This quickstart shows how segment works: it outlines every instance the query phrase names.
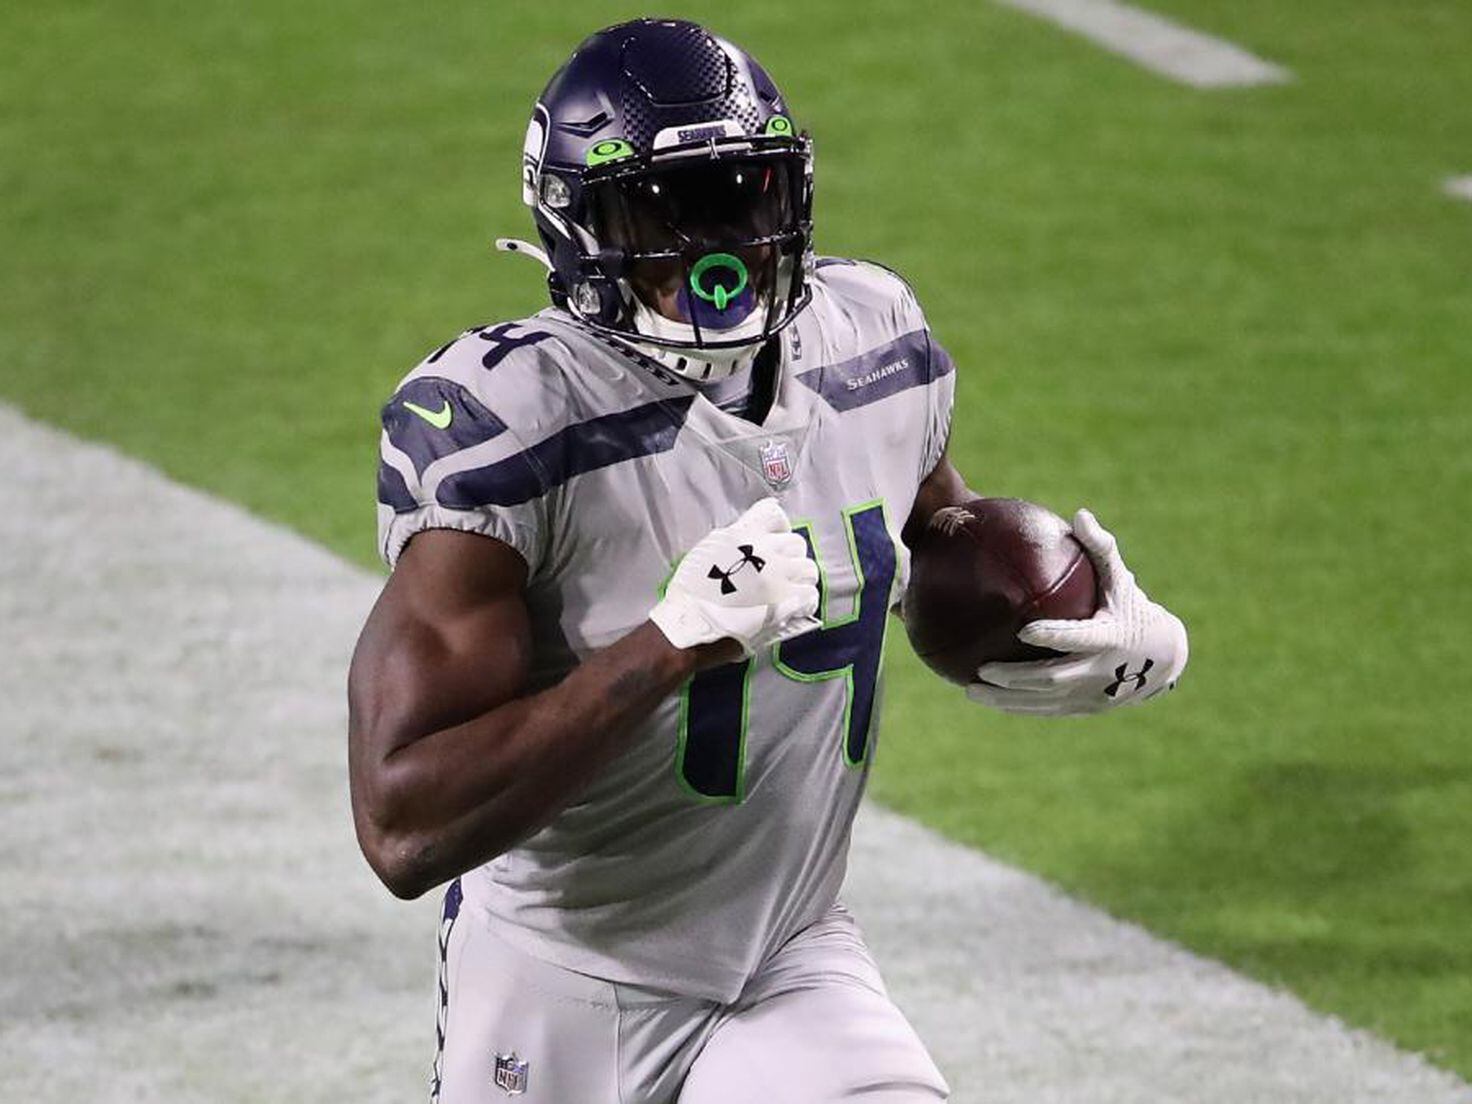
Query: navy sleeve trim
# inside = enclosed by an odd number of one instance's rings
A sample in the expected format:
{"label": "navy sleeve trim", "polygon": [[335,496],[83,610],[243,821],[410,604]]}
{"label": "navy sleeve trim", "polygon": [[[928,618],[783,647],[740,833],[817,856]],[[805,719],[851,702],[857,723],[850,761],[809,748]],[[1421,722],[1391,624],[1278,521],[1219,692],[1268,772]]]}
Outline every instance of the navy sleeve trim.
{"label": "navy sleeve trim", "polygon": [[377,498],[380,503],[390,506],[399,514],[414,510],[420,505],[409,489],[402,473],[387,463],[381,461],[378,472],[377,483]]}

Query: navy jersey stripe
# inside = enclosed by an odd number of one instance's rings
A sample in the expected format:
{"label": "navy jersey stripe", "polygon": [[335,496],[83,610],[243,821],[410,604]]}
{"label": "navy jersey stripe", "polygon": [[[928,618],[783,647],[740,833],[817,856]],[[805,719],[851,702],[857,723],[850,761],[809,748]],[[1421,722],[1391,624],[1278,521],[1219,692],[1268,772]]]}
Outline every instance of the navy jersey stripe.
{"label": "navy jersey stripe", "polygon": [[954,362],[946,349],[932,338],[928,341],[931,354],[930,379],[932,381],[942,378],[955,370]]}
{"label": "navy jersey stripe", "polygon": [[410,458],[421,478],[426,468],[436,460],[495,438],[505,431],[506,425],[460,384],[444,378],[426,376],[408,380],[383,409],[382,422],[391,443]]}
{"label": "navy jersey stripe", "polygon": [[386,462],[381,461],[378,472],[377,485],[377,495],[378,501],[391,507],[398,513],[405,513],[413,510],[419,505],[410,491],[402,474]]}
{"label": "navy jersey stripe", "polygon": [[431,1104],[437,1104],[440,1098],[443,1076],[443,1057],[448,1015],[449,995],[448,948],[450,935],[461,907],[463,897],[461,883],[457,877],[449,886],[444,897],[438,944],[439,949],[438,992],[439,997],[436,1028],[436,1053],[432,1071],[430,1095]]}
{"label": "navy jersey stripe", "polygon": [[662,452],[672,448],[694,395],[659,401],[564,428],[533,447],[496,463],[448,475],[439,485],[437,496],[440,505],[457,510],[490,505],[509,506],[525,503],[562,485],[576,476],[628,460]]}
{"label": "navy jersey stripe", "polygon": [[819,394],[836,410],[845,411],[878,401],[911,388],[928,384],[952,371],[954,366],[946,351],[931,339],[928,330],[921,329],[905,334],[886,344],[836,365],[823,366],[798,374],[795,378]]}

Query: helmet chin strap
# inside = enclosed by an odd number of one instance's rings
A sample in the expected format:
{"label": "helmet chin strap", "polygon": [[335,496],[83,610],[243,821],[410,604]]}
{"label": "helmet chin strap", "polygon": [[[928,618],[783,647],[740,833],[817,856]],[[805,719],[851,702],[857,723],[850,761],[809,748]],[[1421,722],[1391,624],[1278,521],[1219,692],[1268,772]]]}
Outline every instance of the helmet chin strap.
{"label": "helmet chin strap", "polygon": [[[698,382],[721,380],[751,365],[761,347],[765,311],[754,311],[751,317],[740,325],[721,334],[724,339],[739,339],[750,335],[750,342],[741,346],[698,350],[670,348],[651,342],[630,341],[643,352],[651,356],[672,372]],[[636,330],[651,337],[690,342],[696,340],[693,326],[664,317],[634,295],[633,322]]]}

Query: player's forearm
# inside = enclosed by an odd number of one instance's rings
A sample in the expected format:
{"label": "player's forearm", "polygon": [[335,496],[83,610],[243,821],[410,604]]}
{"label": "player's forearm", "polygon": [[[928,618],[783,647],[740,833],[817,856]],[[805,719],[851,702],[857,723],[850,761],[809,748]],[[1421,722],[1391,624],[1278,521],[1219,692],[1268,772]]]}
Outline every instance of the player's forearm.
{"label": "player's forearm", "polygon": [[504,703],[472,719],[404,743],[370,773],[376,799],[357,801],[360,840],[371,865],[394,893],[409,898],[495,857],[551,820],[584,789],[595,773],[625,748],[636,726],[712,656],[709,649],[675,649],[653,624],[646,623],[616,643],[590,656],[555,687]]}

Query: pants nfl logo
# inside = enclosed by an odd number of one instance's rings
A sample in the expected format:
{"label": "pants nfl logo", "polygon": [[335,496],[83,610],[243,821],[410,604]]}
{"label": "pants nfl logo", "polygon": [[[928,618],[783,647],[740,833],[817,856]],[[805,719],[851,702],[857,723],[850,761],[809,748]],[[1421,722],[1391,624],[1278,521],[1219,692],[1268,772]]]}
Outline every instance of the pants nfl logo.
{"label": "pants nfl logo", "polygon": [[493,1078],[493,1084],[509,1095],[520,1095],[525,1093],[527,1087],[529,1062],[518,1059],[514,1052],[508,1055],[496,1054]]}

